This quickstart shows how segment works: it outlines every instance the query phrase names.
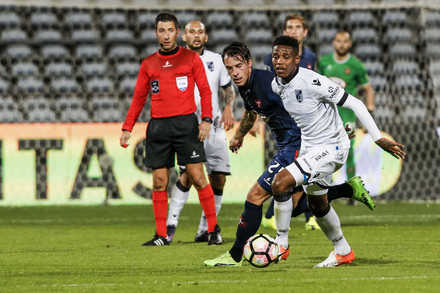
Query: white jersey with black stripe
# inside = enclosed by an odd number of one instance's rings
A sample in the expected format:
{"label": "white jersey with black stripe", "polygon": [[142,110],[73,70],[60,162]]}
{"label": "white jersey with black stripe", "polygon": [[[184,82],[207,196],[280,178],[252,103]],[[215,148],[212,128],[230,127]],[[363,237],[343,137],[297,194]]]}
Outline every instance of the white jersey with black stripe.
{"label": "white jersey with black stripe", "polygon": [[337,109],[337,104],[342,105],[349,95],[338,85],[326,77],[308,69],[298,67],[298,71],[291,81],[286,84],[282,84],[281,79],[276,76],[272,82],[272,88],[275,93],[279,94],[286,110],[295,121],[301,130],[301,141],[302,147],[313,147],[321,145],[332,144],[340,145],[342,147],[350,147],[350,142]]}
{"label": "white jersey with black stripe", "polygon": [[[219,125],[219,121],[221,118],[221,111],[219,105],[219,88],[225,86],[231,83],[231,80],[227,71],[223,63],[221,55],[205,49],[202,55],[200,56],[204,65],[205,70],[212,94],[212,118],[216,125]],[[200,120],[201,113],[200,100],[200,95],[196,86],[195,88],[195,99],[197,107],[197,111],[196,113]]]}

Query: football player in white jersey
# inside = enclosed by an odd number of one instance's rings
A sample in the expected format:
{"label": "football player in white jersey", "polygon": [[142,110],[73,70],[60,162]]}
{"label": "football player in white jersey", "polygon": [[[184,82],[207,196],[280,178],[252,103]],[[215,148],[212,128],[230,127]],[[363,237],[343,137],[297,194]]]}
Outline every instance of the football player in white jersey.
{"label": "football player in white jersey", "polygon": [[[212,94],[213,121],[209,137],[204,143],[205,151],[207,159],[206,166],[210,182],[214,192],[216,210],[217,216],[220,211],[223,191],[226,180],[226,175],[230,175],[230,167],[228,150],[225,131],[229,130],[234,126],[233,109],[232,109],[235,97],[235,91],[232,85],[231,80],[224,66],[221,55],[205,49],[205,45],[208,40],[208,35],[204,24],[200,21],[194,20],[186,24],[183,38],[187,48],[199,53],[205,68],[206,73]],[[178,224],[179,216],[184,205],[188,198],[191,183],[183,168],[181,167],[179,178],[173,190],[168,212],[167,227],[168,241],[171,242]],[[207,221],[202,211],[199,227],[195,237],[195,242],[203,242],[208,241]],[[195,95],[197,109],[196,113],[200,121],[200,96],[196,86]],[[219,89],[221,89],[222,93],[226,100],[225,106],[222,114],[219,104]],[[222,240],[219,232],[219,237],[213,244],[221,244]]]}
{"label": "football player in white jersey", "polygon": [[308,197],[310,207],[327,238],[333,243],[334,249],[326,259],[314,267],[332,267],[347,263],[351,263],[355,257],[353,251],[343,235],[339,219],[333,208],[328,204],[327,197],[328,187],[331,183],[331,175],[345,163],[350,146],[350,142],[337,111],[337,105],[353,110],[356,115],[377,145],[398,159],[404,159],[406,154],[403,150],[403,145],[383,137],[364,104],[359,100],[346,92],[338,85],[326,77],[307,69],[299,67],[298,42],[294,39],[287,36],[281,36],[276,39],[273,44],[272,60],[276,75],[272,83],[272,88],[274,92],[279,94],[286,110],[296,122],[301,131],[301,149],[298,158],[275,176],[272,185],[274,196],[288,193],[292,188],[302,185]]}

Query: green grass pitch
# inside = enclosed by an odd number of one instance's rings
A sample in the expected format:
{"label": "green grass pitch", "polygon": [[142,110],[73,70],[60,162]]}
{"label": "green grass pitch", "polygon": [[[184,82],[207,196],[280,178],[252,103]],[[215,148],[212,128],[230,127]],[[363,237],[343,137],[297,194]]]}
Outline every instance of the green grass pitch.
{"label": "green grass pitch", "polygon": [[[233,241],[242,205],[223,205],[220,221],[225,244],[220,246],[210,246],[192,242],[199,221],[200,209],[199,205],[186,205],[173,244],[168,247],[142,247],[141,243],[152,238],[154,228],[151,206],[41,207],[11,208],[0,208],[0,292],[227,292],[332,292],[440,292],[440,205],[397,203],[379,204],[375,212],[371,212],[361,204],[353,207],[337,202],[335,207],[341,219],[345,235],[354,250],[357,258],[353,264],[336,268],[312,269],[313,265],[326,258],[332,247],[321,231],[304,231],[304,219],[302,215],[292,221],[292,230],[290,235],[291,255],[287,262],[272,265],[264,269],[258,269],[246,264],[239,268],[222,267],[216,268],[205,268],[202,263],[205,259],[215,257],[229,249]],[[259,229],[264,233],[274,235],[274,231]]]}

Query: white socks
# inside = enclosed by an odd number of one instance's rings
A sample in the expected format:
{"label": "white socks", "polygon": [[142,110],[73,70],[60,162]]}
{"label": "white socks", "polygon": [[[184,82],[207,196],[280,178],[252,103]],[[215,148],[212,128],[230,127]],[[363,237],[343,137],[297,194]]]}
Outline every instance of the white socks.
{"label": "white socks", "polygon": [[323,217],[315,217],[320,226],[322,230],[326,235],[329,240],[332,241],[334,248],[335,252],[340,255],[346,255],[350,253],[351,249],[343,234],[339,218],[334,209],[330,206],[329,212]]}
{"label": "white socks", "polygon": [[288,237],[291,218],[293,207],[292,199],[290,196],[289,200],[283,202],[279,202],[275,200],[274,205],[274,212],[276,223],[277,229],[277,233],[276,242],[284,248],[288,248],[289,244],[288,243]]}
{"label": "white socks", "polygon": [[[202,210],[198,231],[197,233],[199,233],[203,231],[207,231],[208,230],[208,226],[206,218],[204,213]],[[219,213],[221,208],[222,199],[222,195],[214,195],[216,211],[216,213],[217,217]]]}
{"label": "white socks", "polygon": [[183,207],[188,199],[189,194],[189,190],[185,192],[181,190],[175,185],[172,191],[172,196],[169,204],[169,208],[167,222],[167,226],[172,225],[177,227],[178,223],[178,220]]}

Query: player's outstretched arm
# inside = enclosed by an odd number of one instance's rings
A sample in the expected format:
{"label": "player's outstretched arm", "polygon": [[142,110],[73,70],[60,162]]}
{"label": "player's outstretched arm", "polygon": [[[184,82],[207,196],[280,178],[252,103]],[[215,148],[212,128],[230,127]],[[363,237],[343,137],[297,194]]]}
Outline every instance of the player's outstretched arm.
{"label": "player's outstretched arm", "polygon": [[252,127],[257,117],[257,113],[246,110],[243,115],[243,117],[240,123],[240,126],[236,131],[233,137],[230,142],[230,146],[229,147],[231,151],[235,153],[238,152],[239,148],[242,146],[244,137]]}
{"label": "player's outstretched arm", "polygon": [[235,99],[235,91],[231,83],[227,85],[228,86],[222,87],[222,91],[223,95],[226,100],[226,104],[223,111],[222,118],[222,122],[224,126],[224,129],[227,131],[233,128],[234,122],[233,110],[233,106]]}
{"label": "player's outstretched arm", "polygon": [[348,95],[342,106],[353,110],[357,118],[361,121],[362,125],[366,128],[368,132],[372,137],[376,144],[384,150],[388,152],[395,157],[399,159],[399,158],[404,159],[406,154],[403,150],[403,145],[386,138],[382,137],[378,128],[372,117],[369,113],[365,105],[358,99],[350,95]]}

